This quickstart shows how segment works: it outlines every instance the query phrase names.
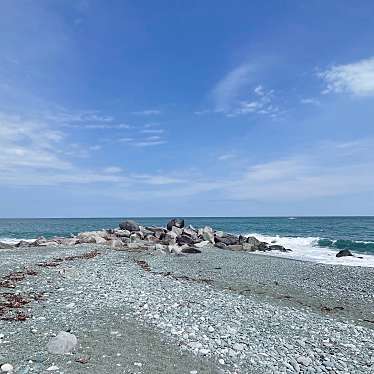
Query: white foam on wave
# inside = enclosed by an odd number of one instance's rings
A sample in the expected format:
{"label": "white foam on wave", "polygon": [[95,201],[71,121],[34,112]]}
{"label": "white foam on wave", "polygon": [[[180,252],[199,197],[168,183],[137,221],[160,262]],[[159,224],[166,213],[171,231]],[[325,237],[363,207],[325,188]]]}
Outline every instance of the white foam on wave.
{"label": "white foam on wave", "polygon": [[0,236],[0,242],[13,245],[19,243],[17,242],[24,241],[31,242],[35,241],[35,239],[31,239],[17,238],[11,238],[5,237],[1,238]]}
{"label": "white foam on wave", "polygon": [[255,252],[265,255],[288,258],[305,261],[329,264],[340,265],[353,266],[374,267],[374,255],[368,255],[352,251],[355,257],[350,256],[337,258],[336,255],[339,250],[335,250],[328,248],[318,246],[319,237],[291,237],[271,236],[254,233],[246,234],[246,236],[255,236],[258,240],[270,243],[281,245],[292,250],[292,252],[281,252],[277,251],[261,252]]}

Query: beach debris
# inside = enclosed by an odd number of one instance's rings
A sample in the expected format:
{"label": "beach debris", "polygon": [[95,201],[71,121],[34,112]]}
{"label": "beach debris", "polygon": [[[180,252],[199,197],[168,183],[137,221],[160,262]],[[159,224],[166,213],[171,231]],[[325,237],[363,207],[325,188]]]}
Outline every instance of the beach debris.
{"label": "beach debris", "polygon": [[354,255],[349,251],[351,250],[345,249],[344,249],[340,251],[336,254],[336,257],[341,258],[339,257],[352,256]]}
{"label": "beach debris", "polygon": [[75,335],[65,331],[60,331],[57,336],[50,339],[47,346],[48,352],[52,354],[64,354],[69,353],[73,351],[77,345],[78,341],[76,336]]}

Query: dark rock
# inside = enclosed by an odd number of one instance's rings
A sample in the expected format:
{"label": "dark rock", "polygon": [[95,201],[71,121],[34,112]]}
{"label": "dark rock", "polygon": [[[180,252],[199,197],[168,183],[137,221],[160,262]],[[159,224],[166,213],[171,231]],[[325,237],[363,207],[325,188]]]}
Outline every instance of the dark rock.
{"label": "dark rock", "polygon": [[239,244],[244,244],[242,243],[246,242],[246,238],[244,236],[240,235],[239,236],[238,240]]}
{"label": "dark rock", "polygon": [[286,252],[286,250],[283,246],[279,245],[273,245],[275,244],[268,246],[268,250],[272,251],[273,250],[281,251],[282,252]]}
{"label": "dark rock", "polygon": [[153,232],[154,236],[160,239],[162,238],[165,233],[165,231],[164,229],[160,227],[156,227],[150,226],[151,227],[146,227],[146,230]]}
{"label": "dark rock", "polygon": [[221,237],[217,236],[215,236],[215,242],[218,243],[223,243],[227,245],[232,245],[239,244],[239,238],[233,235],[229,234],[225,234],[225,235]]}
{"label": "dark rock", "polygon": [[222,249],[227,249],[227,245],[225,243],[221,242],[216,242],[215,245],[215,247]]}
{"label": "dark rock", "polygon": [[268,244],[264,242],[259,242],[261,243],[257,246],[257,250],[262,251],[264,252],[268,250]]}
{"label": "dark rock", "polygon": [[201,253],[201,251],[199,249],[191,247],[187,247],[185,248],[184,248],[180,251],[183,253],[188,253],[192,254],[197,253]]}
{"label": "dark rock", "polygon": [[10,249],[14,248],[14,246],[6,243],[0,242],[0,249]]}
{"label": "dark rock", "polygon": [[119,225],[120,229],[125,230],[127,230],[131,232],[134,231],[140,231],[140,227],[139,226],[135,221],[131,220],[126,220],[128,221],[121,222]]}
{"label": "dark rock", "polygon": [[353,256],[353,255],[348,249],[344,249],[340,251],[336,254],[336,257],[342,257],[349,256]]}
{"label": "dark rock", "polygon": [[177,243],[180,245],[186,244],[191,245],[193,245],[195,242],[193,238],[192,238],[188,235],[182,234],[176,238]]}
{"label": "dark rock", "polygon": [[183,228],[184,226],[184,220],[179,218],[172,218],[167,224],[167,228],[169,231],[171,230],[173,226],[175,226],[179,228]]}
{"label": "dark rock", "polygon": [[250,236],[246,238],[246,242],[252,245],[253,246],[258,246],[261,242],[256,238],[252,236]]}
{"label": "dark rock", "polygon": [[22,240],[16,244],[15,247],[29,247],[31,244],[32,243]]}

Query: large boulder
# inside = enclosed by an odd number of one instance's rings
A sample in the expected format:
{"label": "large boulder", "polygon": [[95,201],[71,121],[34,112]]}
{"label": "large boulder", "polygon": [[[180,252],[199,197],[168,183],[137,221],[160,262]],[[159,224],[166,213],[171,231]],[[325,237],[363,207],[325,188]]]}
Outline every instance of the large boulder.
{"label": "large boulder", "polygon": [[206,247],[212,244],[210,243],[212,242],[206,241],[200,241],[202,242],[196,243],[194,245],[195,247],[200,248]]}
{"label": "large boulder", "polygon": [[213,243],[215,242],[214,236],[214,232],[212,228],[208,226],[205,226],[203,229],[199,230],[199,233],[204,240]]}
{"label": "large boulder", "polygon": [[172,231],[168,231],[167,233],[163,234],[163,236],[161,236],[162,241],[166,244],[168,245],[175,244],[178,236],[177,235],[176,233]]}
{"label": "large boulder", "polygon": [[164,235],[165,231],[164,229],[160,227],[156,227],[150,226],[151,227],[146,227],[147,230],[153,232],[153,235],[157,238],[159,239]]}
{"label": "large boulder", "polygon": [[187,244],[189,245],[193,245],[195,241],[194,240],[194,239],[187,235],[183,234],[182,235],[177,237],[176,240],[179,245]]}
{"label": "large boulder", "polygon": [[273,244],[268,246],[268,250],[276,250],[282,252],[288,252],[292,251],[290,249],[286,249],[286,248],[280,245],[275,245]]}
{"label": "large boulder", "polygon": [[128,230],[118,229],[120,230],[115,230],[114,233],[117,237],[127,237],[129,238],[131,234],[132,233]]}
{"label": "large boulder", "polygon": [[125,230],[127,230],[131,232],[136,231],[140,231],[140,227],[139,226],[135,221],[131,220],[127,220],[125,221],[120,223],[119,225],[120,229]]}
{"label": "large boulder", "polygon": [[171,229],[171,231],[172,231],[178,235],[176,236],[178,236],[182,235],[183,231],[183,229],[175,226],[174,225]]}
{"label": "large boulder", "polygon": [[14,246],[6,243],[0,242],[0,249],[10,249],[14,248]]}
{"label": "large boulder", "polygon": [[353,255],[348,249],[344,249],[340,251],[336,254],[336,257],[340,258],[341,257],[349,256],[353,256]]}
{"label": "large boulder", "polygon": [[60,331],[57,336],[50,339],[47,346],[48,352],[52,354],[66,354],[72,352],[76,347],[78,343],[77,337],[73,334],[64,331]]}
{"label": "large boulder", "polygon": [[215,237],[215,242],[222,243],[223,243],[226,245],[234,245],[239,244],[239,238],[234,235],[229,234],[225,234],[225,235],[220,237],[218,236]]}
{"label": "large boulder", "polygon": [[184,226],[184,220],[179,218],[172,218],[167,224],[167,230],[171,230],[173,226],[175,226],[179,228],[183,228]]}

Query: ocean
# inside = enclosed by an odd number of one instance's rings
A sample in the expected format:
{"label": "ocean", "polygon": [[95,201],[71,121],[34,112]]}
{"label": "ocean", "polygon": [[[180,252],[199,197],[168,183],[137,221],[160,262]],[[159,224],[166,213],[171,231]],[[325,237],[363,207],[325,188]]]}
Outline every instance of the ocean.
{"label": "ocean", "polygon": [[[353,265],[374,266],[374,217],[185,217],[186,226],[190,224],[196,227],[201,227],[207,225],[211,226],[215,229],[237,234],[253,235],[261,240],[269,242],[273,241],[293,250],[291,254],[284,254],[271,252],[271,255],[275,255],[326,263],[340,263]],[[124,218],[44,218],[42,219],[0,219],[0,241],[11,243],[23,239],[33,239],[39,237],[67,236],[81,232],[116,227]],[[165,226],[169,218],[153,217],[155,218],[131,218],[143,225]],[[339,249],[348,249],[364,259],[336,259],[335,255]]]}

